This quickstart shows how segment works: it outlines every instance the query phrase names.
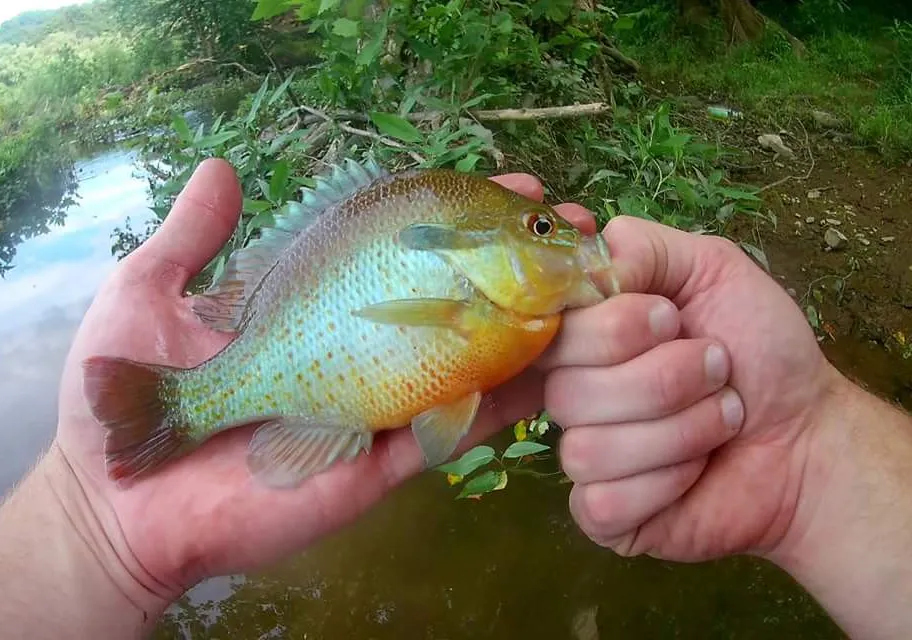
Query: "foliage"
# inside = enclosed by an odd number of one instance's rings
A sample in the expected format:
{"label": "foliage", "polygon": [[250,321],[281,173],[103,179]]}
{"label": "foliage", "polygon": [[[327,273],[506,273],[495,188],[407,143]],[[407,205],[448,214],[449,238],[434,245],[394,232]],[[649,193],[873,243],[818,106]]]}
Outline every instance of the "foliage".
{"label": "foliage", "polygon": [[532,418],[521,420],[513,426],[513,442],[507,446],[499,456],[492,447],[485,445],[476,446],[465,453],[457,460],[435,467],[436,471],[446,474],[448,485],[462,485],[456,499],[480,499],[483,495],[504,489],[507,485],[510,475],[529,475],[540,478],[562,476],[561,471],[543,472],[531,468],[533,464],[552,457],[538,455],[551,451],[551,446],[540,441],[554,427],[546,413],[542,413]]}
{"label": "foliage", "polygon": [[[635,28],[616,33],[622,47],[643,63],[646,76],[657,81],[672,77],[683,92],[696,93],[751,109],[774,125],[793,117],[810,121],[813,109],[829,112],[845,123],[845,128],[862,141],[893,157],[908,157],[912,151],[912,75],[909,68],[912,51],[908,37],[912,6],[896,3],[820,0],[760,2],[759,7],[785,29],[800,36],[807,52],[798,57],[782,28],[770,28],[764,40],[733,49],[728,46],[721,23],[715,21],[698,30],[670,19],[669,2],[653,3],[625,0],[618,4],[634,12]],[[654,47],[656,40],[667,42],[668,46]]]}
{"label": "foliage", "polygon": [[250,20],[254,0],[195,0],[191,3],[184,0],[108,0],[120,24],[138,34],[160,41],[178,40],[187,56],[226,59],[244,59],[260,30],[259,25]]}

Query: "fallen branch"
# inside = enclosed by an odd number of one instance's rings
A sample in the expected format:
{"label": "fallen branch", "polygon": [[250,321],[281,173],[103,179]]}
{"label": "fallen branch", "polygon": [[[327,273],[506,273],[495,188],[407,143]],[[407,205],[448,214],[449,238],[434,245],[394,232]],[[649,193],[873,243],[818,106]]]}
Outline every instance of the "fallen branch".
{"label": "fallen branch", "polygon": [[609,46],[605,46],[602,50],[608,57],[638,73],[640,70],[640,64],[635,60],[628,57],[615,47]]}
{"label": "fallen branch", "polygon": [[422,156],[412,151],[408,150],[406,146],[396,141],[371,131],[360,129],[336,122],[334,119],[322,111],[303,105],[301,109],[320,119],[338,126],[340,130],[355,135],[369,138],[391,147],[406,151],[411,158],[420,164],[424,164],[425,160]]}
{"label": "fallen branch", "polygon": [[[611,105],[600,102],[593,103],[537,108],[516,108],[496,110],[472,110],[467,113],[479,121],[522,121],[552,119],[571,118],[603,114],[611,111]],[[445,117],[447,113],[440,111],[428,111],[408,114],[403,118],[412,122],[424,122]],[[371,121],[369,116],[362,113],[345,110],[339,110],[333,114],[333,119],[367,122]],[[328,118],[328,114],[315,115],[312,107],[302,106],[301,109],[313,115],[303,119],[304,125]]]}

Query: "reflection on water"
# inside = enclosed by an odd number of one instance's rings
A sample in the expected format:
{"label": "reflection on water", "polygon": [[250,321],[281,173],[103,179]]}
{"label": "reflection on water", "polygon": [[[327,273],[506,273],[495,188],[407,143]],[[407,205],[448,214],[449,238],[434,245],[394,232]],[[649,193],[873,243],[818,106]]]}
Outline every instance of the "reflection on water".
{"label": "reflection on water", "polygon": [[175,606],[155,636],[160,640],[178,638],[328,638],[364,639],[549,638],[591,640],[661,638],[841,638],[840,632],[789,577],[768,565],[746,557],[696,565],[679,565],[646,559],[621,559],[585,540],[567,515],[567,488],[523,477],[512,482],[506,491],[479,502],[452,500],[453,493],[437,475],[417,479],[350,529],[280,567],[233,584],[221,583],[234,592],[225,600],[201,604],[202,595]]}
{"label": "reflection on water", "polygon": [[[99,284],[115,264],[111,251],[110,231],[128,215],[142,219],[148,216],[144,181],[133,176],[132,155],[122,152],[112,152],[79,164],[76,173],[78,181],[77,202],[65,206],[47,225],[46,205],[36,205],[35,223],[21,224],[22,234],[0,238],[7,243],[3,255],[15,255],[14,265],[0,282],[0,406],[0,415],[17,417],[13,423],[7,420],[0,424],[0,494],[20,478],[51,439],[56,426],[57,386],[70,341]],[[10,244],[12,238],[20,242],[16,245]]]}
{"label": "reflection on water", "polygon": [[[172,607],[156,631],[155,638],[375,638],[564,638],[579,640],[642,638],[770,639],[778,636],[827,639],[843,637],[815,603],[780,570],[749,557],[684,566],[647,559],[621,559],[589,542],[576,529],[567,513],[567,487],[527,478],[512,480],[509,488],[480,502],[452,500],[453,493],[437,474],[415,479],[353,527],[273,569],[255,576],[221,578],[205,582]],[[0,415],[17,417],[0,425],[0,493],[16,481],[50,440],[55,424],[57,381],[70,340],[96,288],[112,267],[110,232],[127,217],[146,218],[145,182],[133,177],[129,154],[110,153],[82,166],[78,206],[69,207],[64,224],[19,245],[15,267],[0,284]],[[909,390],[882,351],[851,345],[832,349],[829,355],[846,367],[852,367],[878,391],[909,402]]]}

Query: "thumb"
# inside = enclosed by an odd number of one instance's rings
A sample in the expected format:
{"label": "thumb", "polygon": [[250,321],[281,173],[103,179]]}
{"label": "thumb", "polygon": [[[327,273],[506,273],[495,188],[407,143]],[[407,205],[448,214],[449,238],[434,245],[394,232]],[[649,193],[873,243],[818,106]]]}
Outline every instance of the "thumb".
{"label": "thumb", "polygon": [[735,244],[721,237],[698,235],[636,217],[620,216],[609,221],[603,232],[613,260],[622,291],[655,294],[673,300],[680,308],[695,295],[720,279],[731,267],[743,268],[748,263],[753,264]]}
{"label": "thumb", "polygon": [[230,238],[237,224],[242,205],[242,192],[232,166],[225,160],[213,158],[204,161],[199,165],[182,191],[177,197],[171,210],[157,231],[140,247],[133,252],[132,266],[144,274],[152,276],[169,288],[181,293],[189,280],[200,272],[215,256]]}

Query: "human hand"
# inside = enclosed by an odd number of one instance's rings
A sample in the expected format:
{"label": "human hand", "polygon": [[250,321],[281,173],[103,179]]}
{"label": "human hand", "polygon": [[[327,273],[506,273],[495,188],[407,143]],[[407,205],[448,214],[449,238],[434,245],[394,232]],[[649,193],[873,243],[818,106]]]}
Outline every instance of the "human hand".
{"label": "human hand", "polygon": [[[242,193],[230,165],[218,160],[203,162],[156,234],[122,261],[87,312],[68,357],[62,381],[57,442],[66,466],[79,488],[71,494],[85,497],[84,511],[100,523],[100,538],[131,578],[123,588],[139,600],[150,595],[167,603],[205,577],[254,570],[306,547],[318,539],[352,521],[399,484],[422,470],[424,459],[407,429],[377,434],[371,454],[336,465],[292,490],[273,490],[256,484],[249,475],[244,458],[253,427],[239,428],[214,436],[194,453],[166,465],[122,491],[105,476],[102,431],[84,401],[81,364],[88,356],[116,356],[138,361],[182,367],[193,366],[219,352],[233,336],[207,328],[191,310],[191,298],[183,295],[187,282],[211,260],[231,234],[238,220]],[[501,427],[541,409],[543,381],[539,369],[533,368],[501,388],[484,403],[473,431],[460,446],[462,451]],[[633,356],[657,345],[657,337],[637,330],[650,310],[650,296],[623,296],[611,302],[632,334],[626,342]],[[540,201],[544,195],[540,183],[530,176],[514,174],[495,178],[499,183]],[[595,231],[593,216],[577,205],[558,205],[559,213],[589,234]]]}
{"label": "human hand", "polygon": [[565,321],[565,330],[550,356],[557,367],[546,381],[546,409],[566,429],[559,449],[564,471],[575,483],[570,495],[570,508],[581,529],[593,540],[623,555],[645,554],[679,561],[698,561],[739,552],[766,553],[782,542],[795,512],[807,458],[808,443],[828,397],[845,382],[824,357],[803,314],[786,292],[732,243],[721,238],[694,235],[639,219],[622,217],[612,220],[603,231],[621,278],[621,291],[659,294],[673,301],[680,310],[680,338],[616,366],[606,366],[605,357],[626,346],[612,331],[616,317],[609,314],[609,302],[574,312]]}

